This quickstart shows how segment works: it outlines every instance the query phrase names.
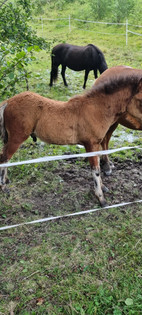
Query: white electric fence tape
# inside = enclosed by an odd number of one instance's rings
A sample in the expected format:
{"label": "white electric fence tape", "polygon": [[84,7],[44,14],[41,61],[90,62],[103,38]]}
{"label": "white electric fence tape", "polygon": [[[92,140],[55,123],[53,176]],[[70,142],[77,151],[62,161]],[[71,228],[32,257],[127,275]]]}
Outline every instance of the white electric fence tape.
{"label": "white electric fence tape", "polygon": [[18,224],[8,226],[0,227],[0,231],[9,229],[25,225],[40,223],[55,220],[70,217],[86,214],[91,213],[98,211],[100,211],[108,209],[120,207],[130,205],[137,203],[141,203],[142,201],[142,200],[135,200],[137,201],[130,202],[126,202],[109,206],[107,206],[103,208],[99,208],[87,210],[82,211],[68,214],[58,216],[54,217],[50,217],[36,220],[28,222],[25,222]]}
{"label": "white electric fence tape", "polygon": [[6,167],[16,166],[26,164],[40,163],[48,161],[52,161],[68,159],[76,158],[81,157],[87,157],[98,156],[105,155],[117,152],[124,150],[135,149],[140,149],[142,150],[139,146],[135,146],[131,147],[123,147],[115,149],[105,150],[93,152],[77,154],[69,155],[63,155],[51,156],[47,156],[39,158],[23,161],[15,162],[9,163],[11,162],[0,164],[0,166],[1,168]]}
{"label": "white electric fence tape", "polygon": [[[104,155],[113,153],[118,152],[123,150],[134,149],[142,149],[138,146],[134,146],[132,147],[123,147],[116,149],[106,150],[93,152],[78,154],[69,155],[53,156],[48,156],[40,158],[24,161],[10,163],[6,163],[0,164],[0,167],[7,167],[21,165],[26,164],[39,163],[47,161],[59,160],[76,158],[81,157],[87,157]],[[27,222],[22,223],[8,226],[0,227],[0,231],[17,227],[25,225],[33,224],[38,223],[64,218],[74,216],[91,213],[97,211],[114,208],[120,207],[133,204],[136,203],[141,203],[142,201],[142,200],[136,200],[138,201],[130,202],[126,202],[114,205],[103,207],[105,208],[100,208],[92,209],[84,211],[78,212],[73,213],[60,216],[46,218],[33,221]]]}

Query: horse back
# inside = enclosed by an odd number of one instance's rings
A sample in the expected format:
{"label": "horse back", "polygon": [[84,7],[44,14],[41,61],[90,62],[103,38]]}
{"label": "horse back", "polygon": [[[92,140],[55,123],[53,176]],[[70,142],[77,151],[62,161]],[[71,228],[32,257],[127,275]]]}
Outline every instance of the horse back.
{"label": "horse back", "polygon": [[17,133],[22,135],[28,135],[27,136],[32,133],[37,122],[40,118],[42,111],[44,103],[45,98],[35,93],[29,92],[30,91],[26,92],[23,92],[14,96],[7,101],[7,105],[5,109],[4,114],[5,127],[7,131],[10,131],[10,133]]}
{"label": "horse back", "polygon": [[52,51],[52,62],[57,65],[61,64],[73,70],[78,71],[86,69],[93,70],[96,66],[98,62],[98,56],[97,49],[95,52],[93,45],[81,46],[74,45],[68,44],[60,44],[56,46],[55,46]]}

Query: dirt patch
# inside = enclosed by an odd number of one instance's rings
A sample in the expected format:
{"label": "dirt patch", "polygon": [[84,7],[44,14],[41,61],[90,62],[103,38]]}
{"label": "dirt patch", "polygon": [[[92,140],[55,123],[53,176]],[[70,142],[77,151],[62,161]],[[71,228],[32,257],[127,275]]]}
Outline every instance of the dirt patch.
{"label": "dirt patch", "polygon": [[[65,210],[66,212],[89,209],[91,207],[98,206],[98,202],[94,194],[94,186],[89,164],[81,161],[78,165],[76,159],[64,162],[59,162],[57,166],[50,172],[49,170],[45,170],[44,177],[44,185],[43,189],[37,189],[37,181],[34,177],[33,183],[31,178],[28,183],[28,187],[31,187],[32,193],[30,200],[33,204],[32,211],[38,209],[42,215],[56,215],[54,214]],[[109,191],[105,196],[109,205],[126,201],[133,201],[137,199],[142,199],[142,193],[141,186],[142,182],[141,167],[142,161],[140,156],[139,161],[131,161],[130,159],[122,160],[118,158],[114,158],[114,167],[112,175],[108,177],[101,173],[103,182],[108,187]]]}
{"label": "dirt patch", "polygon": [[[2,202],[1,207],[2,211],[0,220],[2,225],[8,224],[12,224],[18,221],[36,219],[39,217],[55,216],[62,215],[73,212],[82,211],[99,207],[99,203],[95,196],[93,180],[90,169],[89,163],[82,160],[70,160],[57,162],[53,167],[53,163],[39,165],[38,168],[29,169],[30,171],[23,181],[15,178],[13,183],[14,174],[11,175],[10,193],[5,197],[2,192],[0,193]],[[105,176],[102,171],[101,175],[103,183],[110,190],[105,195],[108,205],[111,205],[124,202],[134,201],[142,198],[142,189],[141,191],[142,178],[141,171],[142,159],[140,155],[136,155],[135,160],[127,159],[123,160],[119,158],[113,158],[114,168],[111,176]],[[133,207],[137,207],[136,203]]]}
{"label": "dirt patch", "polygon": [[[40,208],[43,213],[48,204],[48,209],[52,209],[54,211],[48,211],[48,213],[55,215],[54,210],[59,211],[66,210],[66,212],[74,211],[79,210],[85,210],[94,207],[98,207],[99,204],[94,194],[94,185],[90,169],[89,164],[84,162],[80,165],[76,164],[77,161],[70,160],[70,161],[59,163],[52,173],[52,176],[54,173],[54,181],[56,178],[56,188],[53,184],[53,189],[47,192],[45,188],[44,196],[40,193],[36,196],[34,196],[34,200],[36,201],[35,206],[36,207],[40,198]],[[105,195],[108,205],[129,201],[133,201],[138,199],[142,199],[142,193],[141,188],[142,180],[141,169],[142,161],[140,156],[138,162],[129,160],[131,159],[122,160],[116,157],[113,162],[114,166],[113,172],[111,176],[105,176],[102,171],[101,175],[103,183],[106,185],[109,190]],[[45,182],[49,180],[48,176],[45,172]]]}

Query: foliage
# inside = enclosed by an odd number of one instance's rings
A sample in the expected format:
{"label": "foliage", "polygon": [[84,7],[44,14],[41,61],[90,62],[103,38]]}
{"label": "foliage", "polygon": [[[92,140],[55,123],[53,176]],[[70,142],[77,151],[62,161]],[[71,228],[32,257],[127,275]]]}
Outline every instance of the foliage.
{"label": "foliage", "polygon": [[130,18],[132,23],[140,23],[141,25],[142,19],[142,2],[141,0],[137,0],[135,3],[134,10],[131,10],[129,17]]}
{"label": "foliage", "polygon": [[96,0],[90,0],[89,3],[90,5],[95,19],[100,20],[101,20],[110,12],[112,4],[112,0],[98,0],[100,1]]}
{"label": "foliage", "polygon": [[38,15],[40,14],[44,14],[45,6],[46,6],[50,4],[50,0],[33,0],[32,2],[33,4],[34,14]]}
{"label": "foliage", "polygon": [[107,17],[111,17],[113,21],[118,23],[124,21],[124,19],[128,18],[129,14],[130,14],[132,9],[134,8],[134,4],[135,4],[134,0],[125,0],[127,1],[119,0],[94,0],[90,0],[89,2],[92,9],[93,14],[96,20],[101,20]]}
{"label": "foliage", "polygon": [[47,47],[46,41],[42,38],[37,36],[30,26],[29,26],[28,22],[31,17],[31,2],[26,0],[18,0],[13,3],[8,1],[1,5],[0,12],[0,18],[1,22],[0,27],[0,86],[1,94],[9,96],[16,92],[16,84],[22,81],[26,81],[26,87],[28,90],[28,80],[30,73],[27,69],[27,65],[34,60],[33,53],[34,52]]}
{"label": "foliage", "polygon": [[114,1],[113,8],[113,20],[116,22],[121,23],[119,22],[125,21],[123,20],[129,17],[127,16],[129,16],[131,12],[134,7],[135,2],[133,1],[135,0],[124,0],[126,1],[120,0],[116,0],[118,1]]}
{"label": "foliage", "polygon": [[[70,13],[73,17],[77,12],[77,18],[91,19],[91,18],[99,21],[109,19],[110,22],[117,22],[117,23],[121,22],[121,23],[125,21],[128,17],[132,17],[130,18],[137,22],[137,17],[139,16],[141,20],[141,0],[125,0],[127,1],[119,0],[84,0],[49,0],[46,3],[46,0],[42,0],[42,2],[40,6],[39,1],[39,0],[35,2],[37,3],[36,4],[39,9],[39,13],[40,12],[44,13],[44,9],[42,5],[48,7],[48,9],[55,9],[59,11],[64,10],[68,7]],[[72,8],[73,5],[73,10]]]}

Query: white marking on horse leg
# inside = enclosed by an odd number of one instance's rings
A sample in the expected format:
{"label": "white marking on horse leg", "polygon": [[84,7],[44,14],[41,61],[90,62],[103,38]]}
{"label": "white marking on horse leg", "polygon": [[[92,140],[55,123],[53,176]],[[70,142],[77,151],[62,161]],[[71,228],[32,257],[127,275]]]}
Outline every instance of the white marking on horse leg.
{"label": "white marking on horse leg", "polygon": [[6,185],[7,179],[7,168],[5,167],[1,168],[0,169],[0,187],[1,187],[5,185]]}
{"label": "white marking on horse leg", "polygon": [[106,205],[106,202],[104,198],[102,188],[102,184],[100,175],[100,171],[97,169],[92,169],[92,174],[94,182],[95,194],[96,196],[99,200],[101,205],[104,206]]}

